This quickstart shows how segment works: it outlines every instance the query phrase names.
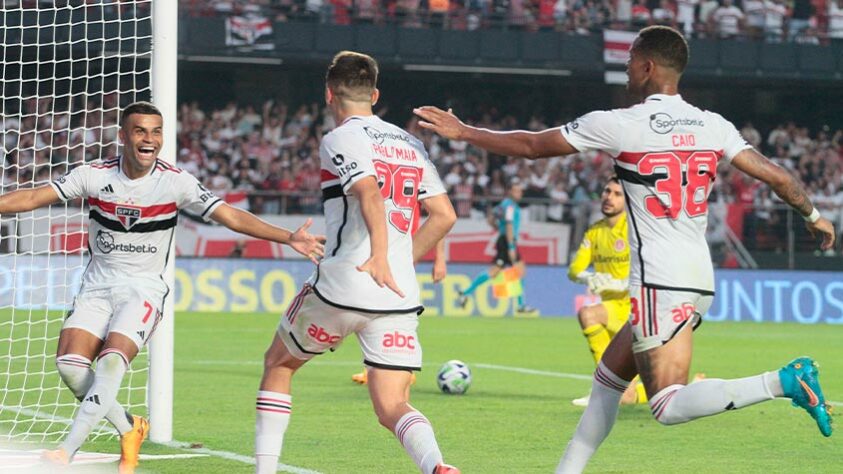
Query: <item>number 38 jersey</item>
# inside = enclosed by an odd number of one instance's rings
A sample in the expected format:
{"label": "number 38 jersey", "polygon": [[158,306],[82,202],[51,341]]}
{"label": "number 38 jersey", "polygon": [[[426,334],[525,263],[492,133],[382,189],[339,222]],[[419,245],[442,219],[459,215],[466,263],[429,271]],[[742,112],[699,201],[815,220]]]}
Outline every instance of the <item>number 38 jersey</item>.
{"label": "number 38 jersey", "polygon": [[146,176],[132,180],[122,172],[121,157],[79,166],[50,184],[63,201],[84,198],[89,209],[88,243],[91,259],[82,278],[83,289],[95,289],[136,283],[150,286],[165,292],[168,290],[162,276],[170,254],[170,247],[177,222],[178,210],[183,209],[207,219],[223,201],[201,185],[193,176],[160,160]]}
{"label": "number 38 jersey", "polygon": [[[322,190],[327,230],[327,239],[324,257],[310,281],[317,295],[325,302],[341,308],[378,313],[398,313],[421,312],[421,308],[412,252],[412,232],[416,229],[419,213],[415,212],[420,200],[445,193],[444,187],[421,142],[405,131],[374,116],[352,116],[323,138],[320,149]],[[360,180],[371,176],[376,178],[384,201],[388,239],[388,259],[391,271],[398,286],[406,295],[403,299],[386,287],[380,288],[368,274],[357,270],[370,256],[370,238],[358,200],[350,192],[351,187]]]}
{"label": "number 38 jersey", "polygon": [[715,178],[719,159],[730,160],[741,151],[750,147],[731,123],[718,114],[699,109],[686,102],[678,95],[650,95],[644,102],[629,108],[589,113],[561,127],[561,132],[568,142],[579,151],[604,150],[615,159],[615,169],[624,187],[629,218],[629,236],[631,255],[630,284],[648,287],[692,291],[713,295],[714,279],[709,249],[705,238],[708,208],[707,201]]}

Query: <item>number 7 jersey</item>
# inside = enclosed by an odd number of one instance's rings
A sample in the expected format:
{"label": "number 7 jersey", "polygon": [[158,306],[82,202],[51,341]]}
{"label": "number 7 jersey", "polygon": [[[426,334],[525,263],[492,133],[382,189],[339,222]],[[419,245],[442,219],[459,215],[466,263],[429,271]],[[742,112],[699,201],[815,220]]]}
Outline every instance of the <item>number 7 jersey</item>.
{"label": "number 7 jersey", "polygon": [[[341,308],[373,313],[408,313],[422,311],[413,260],[412,232],[416,227],[418,201],[445,193],[444,187],[421,142],[405,131],[374,116],[352,116],[323,138],[320,148],[321,180],[327,239],[324,257],[310,281],[317,296],[327,303]],[[384,201],[388,241],[388,259],[394,279],[405,295],[403,299],[386,287],[380,288],[367,273],[359,272],[356,268],[370,258],[370,240],[359,202],[350,190],[355,183],[370,176],[376,178]]]}
{"label": "number 7 jersey", "polygon": [[615,159],[615,170],[624,188],[629,216],[629,240],[631,252],[630,284],[656,288],[698,292],[704,294],[714,294],[714,277],[709,248],[705,239],[708,209],[707,200],[716,177],[718,162],[722,159],[729,161],[741,151],[751,147],[740,135],[734,125],[718,114],[702,110],[684,101],[680,95],[650,95],[643,103],[628,108],[589,113],[561,127],[561,133],[578,151],[603,150]]}

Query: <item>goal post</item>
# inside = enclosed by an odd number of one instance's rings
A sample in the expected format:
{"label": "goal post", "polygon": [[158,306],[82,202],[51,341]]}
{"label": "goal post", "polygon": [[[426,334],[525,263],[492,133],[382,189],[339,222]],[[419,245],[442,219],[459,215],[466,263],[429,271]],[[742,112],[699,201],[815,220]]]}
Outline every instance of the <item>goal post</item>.
{"label": "goal post", "polygon": [[[161,159],[176,162],[176,65],[178,6],[177,0],[136,0],[129,2],[6,2],[0,13],[0,148],[4,157],[0,179],[0,193],[44,185],[82,163],[119,154],[118,120],[121,109],[133,101],[151,100],[163,111],[166,137]],[[55,354],[61,325],[79,287],[81,276],[90,257],[86,249],[88,214],[83,202],[74,201],[19,215],[0,215],[0,442],[53,442],[66,434],[79,403],[61,381],[55,367]],[[170,297],[162,321],[149,348],[140,351],[125,379],[117,398],[129,411],[152,418],[151,438],[159,442],[172,439],[173,341],[173,305]],[[91,439],[117,434],[105,421],[93,430]],[[172,259],[166,275],[171,290],[175,284]]]}
{"label": "goal post", "polygon": [[[178,152],[177,141],[177,86],[178,0],[156,0],[153,5],[152,100],[162,113],[164,124],[164,143],[159,155],[165,160],[175,164]],[[150,366],[149,389],[150,439],[155,442],[168,442],[172,440],[173,404],[174,332],[175,319],[173,300],[174,302],[175,259],[171,258],[168,262],[164,277],[171,290],[171,297],[165,300],[162,320],[150,341]],[[171,255],[176,256],[174,238],[169,251]]]}

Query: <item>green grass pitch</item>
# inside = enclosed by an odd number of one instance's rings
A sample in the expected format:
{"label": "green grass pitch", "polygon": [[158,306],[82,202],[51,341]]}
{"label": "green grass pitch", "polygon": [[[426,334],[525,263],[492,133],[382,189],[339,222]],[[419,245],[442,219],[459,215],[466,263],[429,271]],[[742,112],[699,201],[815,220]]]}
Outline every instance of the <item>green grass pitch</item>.
{"label": "green grass pitch", "polygon": [[[582,412],[569,401],[586,393],[591,383],[567,374],[590,375],[594,365],[574,319],[500,319],[423,317],[419,328],[425,364],[412,393],[412,403],[431,420],[446,461],[461,468],[463,473],[552,473]],[[809,416],[782,399],[682,425],[667,428],[655,422],[646,406],[622,407],[614,430],[590,464],[587,472],[613,473],[722,472],[739,473],[842,472],[843,433],[824,439]],[[178,313],[176,331],[174,438],[185,443],[201,443],[204,448],[249,457],[253,452],[254,402],[263,356],[279,317],[267,314],[216,314]],[[337,352],[319,357],[297,373],[293,388],[294,412],[284,443],[282,463],[321,473],[413,473],[416,469],[394,437],[376,423],[365,389],[352,383],[349,376],[360,368],[360,355],[355,338],[350,338]],[[824,390],[829,399],[843,402],[843,327],[820,325],[704,323],[696,334],[693,370],[714,377],[732,378],[776,369],[797,355],[808,354],[820,361]],[[249,473],[254,467],[243,462],[210,456],[196,459],[148,461],[137,471],[144,473]],[[435,385],[435,375],[440,363],[453,358],[464,360],[473,370],[473,385],[465,396],[443,395]],[[117,441],[98,441],[84,445],[86,451],[119,452]],[[146,443],[142,452],[150,454],[186,453],[191,451]]]}

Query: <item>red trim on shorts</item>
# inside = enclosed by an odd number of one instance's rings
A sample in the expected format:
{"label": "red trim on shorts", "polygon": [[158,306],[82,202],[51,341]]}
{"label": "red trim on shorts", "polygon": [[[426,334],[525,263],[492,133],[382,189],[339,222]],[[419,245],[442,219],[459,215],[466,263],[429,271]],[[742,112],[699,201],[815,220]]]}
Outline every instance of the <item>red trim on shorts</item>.
{"label": "red trim on shorts", "polygon": [[306,295],[309,291],[310,287],[309,285],[305,285],[299,293],[294,299],[291,303],[288,309],[287,314],[287,318],[291,324],[293,324],[297,316],[299,310],[303,304],[303,300]]}
{"label": "red trim on shorts", "polygon": [[641,329],[643,337],[647,337],[647,318],[648,320],[647,302],[644,291],[645,291],[643,285],[640,289],[641,294],[640,311]]}
{"label": "red trim on shorts", "polygon": [[656,336],[658,333],[658,324],[657,301],[657,289],[652,289],[653,294],[652,298],[654,299],[652,304],[653,308],[653,332]]}

